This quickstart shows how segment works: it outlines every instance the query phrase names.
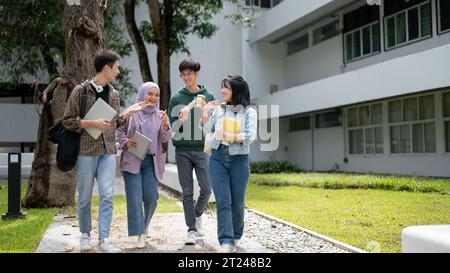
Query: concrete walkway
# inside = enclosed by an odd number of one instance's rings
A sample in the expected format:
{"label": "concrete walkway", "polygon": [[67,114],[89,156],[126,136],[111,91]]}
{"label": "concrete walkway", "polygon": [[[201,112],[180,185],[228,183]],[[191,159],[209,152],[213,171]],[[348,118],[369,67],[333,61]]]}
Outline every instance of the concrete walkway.
{"label": "concrete walkway", "polygon": [[[111,241],[124,252],[133,253],[158,253],[165,252],[176,253],[217,252],[219,246],[216,233],[216,224],[215,213],[205,214],[203,220],[206,233],[205,236],[199,238],[195,246],[189,246],[184,244],[187,232],[183,213],[156,213],[153,217],[150,224],[146,248],[142,249],[138,249],[132,248],[132,243],[136,241],[136,237],[127,237],[127,220],[126,215],[114,215],[111,227]],[[53,221],[48,227],[41,242],[35,252],[42,253],[73,253],[80,252],[79,247],[79,238],[80,236],[77,219],[73,216],[59,214],[54,217]],[[244,237],[240,240],[237,252],[258,253],[262,253],[273,252],[255,241],[248,239]],[[95,246],[97,239],[97,216],[93,215],[91,238],[93,246]],[[116,181],[115,195],[125,194],[123,180],[119,177]],[[96,247],[93,247],[90,252],[97,252]],[[164,192],[160,191],[160,194],[168,195]],[[97,192],[95,188],[94,195]]]}

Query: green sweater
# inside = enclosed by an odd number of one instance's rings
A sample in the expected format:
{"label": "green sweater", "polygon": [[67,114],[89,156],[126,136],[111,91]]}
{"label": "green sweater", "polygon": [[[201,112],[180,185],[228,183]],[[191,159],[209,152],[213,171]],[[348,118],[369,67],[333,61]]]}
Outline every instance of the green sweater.
{"label": "green sweater", "polygon": [[[175,133],[172,139],[173,144],[177,151],[203,151],[204,147],[204,137],[202,131],[199,127],[199,120],[201,117],[201,109],[195,107],[191,110],[189,118],[185,122],[181,123],[177,121],[180,109],[190,103],[196,96],[200,94],[205,96],[207,102],[214,100],[214,95],[203,86],[199,86],[200,90],[194,93],[189,92],[186,88],[183,88],[170,98],[168,113],[174,134]],[[190,127],[190,132],[185,129]]]}

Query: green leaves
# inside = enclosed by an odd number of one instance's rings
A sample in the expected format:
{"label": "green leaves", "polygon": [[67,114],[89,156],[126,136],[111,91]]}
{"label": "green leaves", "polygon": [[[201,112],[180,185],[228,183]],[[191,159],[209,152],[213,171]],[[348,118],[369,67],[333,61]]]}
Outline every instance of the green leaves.
{"label": "green leaves", "polygon": [[0,68],[0,73],[4,81],[9,81],[15,83],[21,83],[26,75],[30,75],[36,77],[40,70],[44,69],[49,65],[53,65],[46,63],[42,55],[46,54],[50,55],[50,50],[55,49],[61,51],[64,49],[64,45],[62,25],[62,19],[63,1],[52,0],[42,1],[33,0],[19,1],[6,0],[2,2],[0,10],[0,58],[4,64]]}

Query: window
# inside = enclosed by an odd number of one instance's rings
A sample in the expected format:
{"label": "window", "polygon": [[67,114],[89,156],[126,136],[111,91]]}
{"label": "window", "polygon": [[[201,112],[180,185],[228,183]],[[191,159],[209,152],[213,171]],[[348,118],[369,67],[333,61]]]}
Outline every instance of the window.
{"label": "window", "polygon": [[303,116],[305,117],[301,117],[291,118],[289,121],[289,131],[292,132],[297,131],[310,130],[311,128],[311,120],[310,116]]}
{"label": "window", "polygon": [[334,112],[324,113],[316,115],[316,124],[315,128],[324,128],[342,126],[342,115],[340,111],[336,111]]}
{"label": "window", "polygon": [[319,43],[329,39],[339,34],[339,22],[338,20],[327,24],[321,27],[314,30],[313,33],[313,44],[315,45]]}
{"label": "window", "polygon": [[245,3],[248,6],[252,6],[250,5],[257,6],[263,8],[271,8],[281,3],[284,0],[246,0]]}
{"label": "window", "polygon": [[309,35],[307,34],[304,35],[292,41],[288,42],[287,47],[288,45],[288,56],[303,50],[308,48],[309,46]]}
{"label": "window", "polygon": [[443,32],[450,31],[450,1],[446,0],[439,0],[438,3],[438,9],[439,17],[438,15],[439,32]]}
{"label": "window", "polygon": [[367,105],[351,108],[347,110],[347,121],[349,145],[350,154],[364,154],[368,155],[373,154],[384,154],[383,130],[382,123],[383,123],[382,112],[382,103],[377,103],[375,104]]}
{"label": "window", "polygon": [[446,152],[449,153],[450,153],[450,92],[448,92],[443,94],[443,110],[444,122],[445,130],[446,148]]}
{"label": "window", "polygon": [[418,0],[411,0],[407,2],[401,1],[385,1],[385,12],[386,16],[385,23],[386,29],[385,33],[386,47],[388,49],[405,44],[429,37],[431,36],[432,29],[431,14],[431,6],[430,1]]}
{"label": "window", "polygon": [[345,61],[350,61],[380,52],[380,35],[379,12],[379,6],[370,6],[366,5],[345,15],[344,16],[344,37],[345,57]]}
{"label": "window", "polygon": [[389,102],[389,113],[390,131],[391,153],[395,154],[402,153],[436,153],[436,139],[435,116],[434,95],[425,95],[423,96],[400,99]]}

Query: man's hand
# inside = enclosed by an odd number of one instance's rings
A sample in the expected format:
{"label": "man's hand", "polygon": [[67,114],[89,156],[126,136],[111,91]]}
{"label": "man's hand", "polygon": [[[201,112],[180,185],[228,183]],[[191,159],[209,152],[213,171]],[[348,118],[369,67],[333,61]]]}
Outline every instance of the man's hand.
{"label": "man's hand", "polygon": [[104,132],[110,128],[111,124],[109,121],[100,119],[98,120],[92,120],[92,127],[94,127]]}
{"label": "man's hand", "polygon": [[135,148],[137,147],[137,143],[133,140],[132,139],[128,139],[127,144],[126,142],[126,146],[130,149],[131,148]]}
{"label": "man's hand", "polygon": [[187,106],[183,108],[180,112],[178,119],[179,121],[184,122],[189,118],[190,110],[191,109]]}

